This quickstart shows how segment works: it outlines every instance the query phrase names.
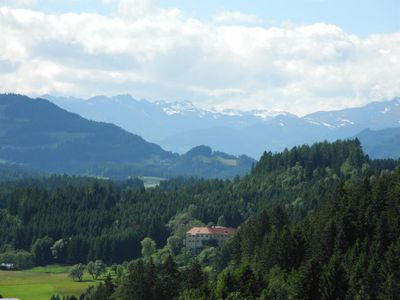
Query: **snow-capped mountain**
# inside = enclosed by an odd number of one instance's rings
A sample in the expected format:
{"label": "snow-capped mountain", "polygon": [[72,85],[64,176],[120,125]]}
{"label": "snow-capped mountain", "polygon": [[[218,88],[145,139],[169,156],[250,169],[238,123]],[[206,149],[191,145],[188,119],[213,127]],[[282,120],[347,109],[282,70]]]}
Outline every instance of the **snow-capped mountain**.
{"label": "snow-capped mountain", "polygon": [[396,126],[400,126],[400,98],[394,98],[393,100],[380,102],[373,102],[365,106],[361,107],[345,109],[337,111],[319,112],[313,113],[303,117],[310,122],[312,122],[333,128],[350,127],[355,126],[374,129],[381,129]]}
{"label": "snow-capped mountain", "polygon": [[392,127],[400,127],[400,97],[389,101],[374,102],[362,107],[351,108],[335,111],[317,112],[301,117],[282,111],[254,110],[250,111],[203,109],[196,106],[189,101],[179,102],[137,100],[128,95],[121,95],[113,97],[97,96],[86,100],[82,99],[53,97],[47,95],[43,97],[68,110],[79,114],[88,119],[113,123],[150,141],[158,143],[165,149],[180,153],[184,153],[193,147],[199,145],[208,145],[217,150],[228,152],[234,154],[245,154],[257,158],[265,151],[280,151],[287,147],[324,140],[332,140],[354,136],[366,128],[376,130]]}

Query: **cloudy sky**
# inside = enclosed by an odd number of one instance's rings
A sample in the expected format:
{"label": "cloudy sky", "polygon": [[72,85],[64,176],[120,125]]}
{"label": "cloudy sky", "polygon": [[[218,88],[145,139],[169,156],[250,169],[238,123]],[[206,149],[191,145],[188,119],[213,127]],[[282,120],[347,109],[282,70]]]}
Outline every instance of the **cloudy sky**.
{"label": "cloudy sky", "polygon": [[128,93],[137,98],[174,101],[189,100],[202,107],[249,109],[278,109],[300,114],[320,110],[357,106],[373,101],[400,96],[400,2],[396,0],[258,0],[158,0],[0,0],[0,92],[17,92],[35,96],[46,94],[88,97],[99,94],[110,95]]}

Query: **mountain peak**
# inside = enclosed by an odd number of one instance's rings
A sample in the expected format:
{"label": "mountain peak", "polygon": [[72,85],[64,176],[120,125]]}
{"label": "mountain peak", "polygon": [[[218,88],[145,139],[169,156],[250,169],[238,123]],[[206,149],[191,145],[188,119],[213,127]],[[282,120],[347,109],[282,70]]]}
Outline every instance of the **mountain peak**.
{"label": "mountain peak", "polygon": [[164,112],[168,115],[176,115],[190,113],[198,113],[202,111],[196,107],[192,102],[188,101],[176,102],[156,101],[155,104],[161,107]]}

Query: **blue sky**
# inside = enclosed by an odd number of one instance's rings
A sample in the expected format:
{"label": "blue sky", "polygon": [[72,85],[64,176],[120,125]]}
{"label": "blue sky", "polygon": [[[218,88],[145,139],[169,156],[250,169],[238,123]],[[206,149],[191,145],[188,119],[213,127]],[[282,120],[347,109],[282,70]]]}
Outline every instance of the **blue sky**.
{"label": "blue sky", "polygon": [[[277,1],[265,0],[254,0],[250,1],[240,0],[156,0],[157,6],[166,8],[175,7],[180,9],[192,16],[204,20],[208,20],[214,15],[222,11],[239,11],[243,13],[256,15],[263,19],[263,26],[279,26],[284,22],[291,22],[300,25],[322,22],[336,25],[348,32],[361,36],[376,33],[385,33],[396,32],[400,30],[400,0],[281,0]],[[48,12],[97,12],[103,14],[114,14],[117,4],[115,0],[110,5],[98,0],[57,0],[40,0],[30,7],[38,10]],[[14,1],[0,0],[3,5]]]}
{"label": "blue sky", "polygon": [[227,0],[223,1],[213,0],[193,1],[195,0],[177,0],[173,1],[158,1],[161,4],[180,7],[189,12],[202,18],[208,18],[219,11],[226,10],[235,10],[250,14],[256,14],[264,20],[266,25],[279,25],[283,22],[287,21],[299,24],[310,24],[318,22],[323,22],[337,25],[347,31],[359,35],[364,36],[371,33],[392,32],[398,31],[400,27],[400,2],[397,0],[294,0],[281,0],[277,1],[261,0],[246,1],[242,0]]}
{"label": "blue sky", "polygon": [[46,94],[87,98],[98,94],[111,95],[130,93],[133,97],[151,100],[191,101],[200,107],[222,109],[252,109],[283,110],[302,115],[317,110],[338,109],[351,106],[360,106],[372,101],[386,100],[400,95],[400,0],[297,0],[263,1],[214,0],[0,0],[0,92],[17,92],[34,96]]}

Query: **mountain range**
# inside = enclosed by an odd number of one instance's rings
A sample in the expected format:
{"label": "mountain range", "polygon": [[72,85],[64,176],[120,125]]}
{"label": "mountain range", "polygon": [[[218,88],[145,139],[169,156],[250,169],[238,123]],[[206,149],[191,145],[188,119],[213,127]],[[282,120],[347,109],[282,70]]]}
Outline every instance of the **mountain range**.
{"label": "mountain range", "polygon": [[374,130],[366,129],[357,135],[357,137],[360,141],[366,153],[368,153],[370,157],[383,159],[386,158],[393,158],[397,159],[400,158],[400,128],[398,127],[396,128],[388,128],[380,130]]}
{"label": "mountain range", "polygon": [[[88,119],[113,123],[132,133],[138,134],[149,140],[158,144],[165,149],[179,153],[184,153],[196,145],[208,145],[214,149],[238,155],[245,154],[257,159],[266,149],[275,152],[301,144],[308,144],[323,140],[331,141],[354,137],[365,129],[378,130],[400,126],[400,97],[385,101],[373,102],[365,106],[340,110],[315,112],[301,117],[287,112],[258,110],[244,111],[227,110],[221,111],[201,109],[189,102],[176,102],[137,100],[128,95],[123,95],[112,97],[98,96],[88,99],[55,97],[47,95],[42,96],[69,111],[79,114]],[[376,148],[370,155],[377,157],[383,157]],[[390,157],[399,157],[400,152],[394,152]],[[364,135],[359,136],[363,139]]]}
{"label": "mountain range", "polygon": [[216,177],[229,178],[246,173],[255,161],[245,155],[238,157],[220,152],[213,152],[208,146],[199,146],[182,155],[166,151],[156,144],[148,142],[141,137],[112,124],[87,120],[77,114],[69,112],[44,99],[32,99],[25,96],[10,94],[1,94],[0,99],[0,161],[52,173],[62,173],[110,177],[115,178],[125,178],[129,176],[156,176],[161,177],[184,176]]}

